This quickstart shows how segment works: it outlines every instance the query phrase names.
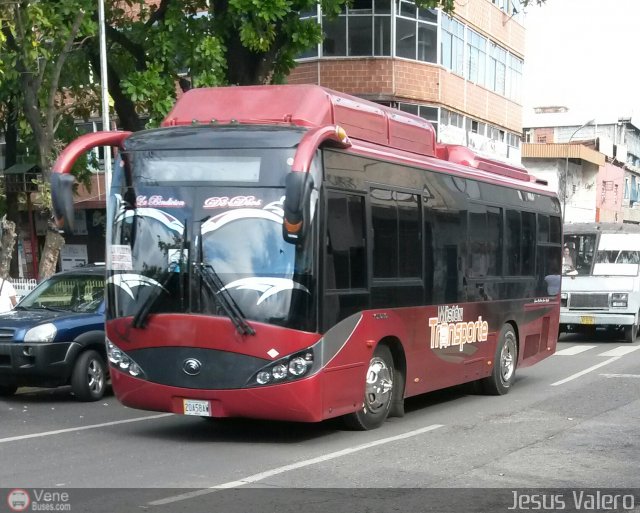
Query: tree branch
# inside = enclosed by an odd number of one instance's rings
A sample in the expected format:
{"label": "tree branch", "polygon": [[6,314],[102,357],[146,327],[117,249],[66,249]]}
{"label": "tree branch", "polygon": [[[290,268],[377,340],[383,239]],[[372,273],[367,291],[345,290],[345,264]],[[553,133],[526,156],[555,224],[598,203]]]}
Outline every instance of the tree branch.
{"label": "tree branch", "polygon": [[158,8],[149,18],[145,24],[145,28],[150,28],[155,22],[163,21],[167,11],[168,7],[172,0],[161,0],[160,4]]}

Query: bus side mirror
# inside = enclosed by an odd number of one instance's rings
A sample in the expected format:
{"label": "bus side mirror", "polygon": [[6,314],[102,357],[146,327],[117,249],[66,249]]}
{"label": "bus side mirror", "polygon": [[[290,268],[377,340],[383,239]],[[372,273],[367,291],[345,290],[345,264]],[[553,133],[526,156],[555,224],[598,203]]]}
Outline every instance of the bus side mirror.
{"label": "bus side mirror", "polygon": [[284,215],[283,224],[283,237],[285,241],[294,244],[302,244],[309,229],[310,219],[310,203],[311,193],[313,189],[313,177],[307,172],[300,172],[292,171],[287,175],[285,183]]}
{"label": "bus side mirror", "polygon": [[53,212],[56,226],[60,229],[67,233],[72,233],[74,222],[74,211],[73,192],[74,176],[70,174],[56,173],[51,173],[51,191]]}

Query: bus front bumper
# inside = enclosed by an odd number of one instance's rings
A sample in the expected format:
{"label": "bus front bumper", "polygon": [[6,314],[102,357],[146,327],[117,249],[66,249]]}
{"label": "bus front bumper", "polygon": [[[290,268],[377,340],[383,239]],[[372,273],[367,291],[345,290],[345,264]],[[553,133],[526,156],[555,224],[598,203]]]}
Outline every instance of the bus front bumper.
{"label": "bus front bumper", "polygon": [[617,326],[632,325],[637,322],[634,313],[614,313],[604,312],[582,311],[569,311],[561,309],[560,316],[560,325],[575,325],[590,326],[588,325],[603,326],[610,325]]}
{"label": "bus front bumper", "polygon": [[323,398],[321,385],[322,373],[296,381],[269,386],[226,390],[208,390],[180,388],[154,383],[131,376],[111,367],[110,371],[114,392],[119,401],[126,406],[146,410],[171,412],[177,414],[186,414],[185,401],[207,401],[209,405],[209,417],[237,417],[304,422],[318,422],[334,415],[323,413]]}

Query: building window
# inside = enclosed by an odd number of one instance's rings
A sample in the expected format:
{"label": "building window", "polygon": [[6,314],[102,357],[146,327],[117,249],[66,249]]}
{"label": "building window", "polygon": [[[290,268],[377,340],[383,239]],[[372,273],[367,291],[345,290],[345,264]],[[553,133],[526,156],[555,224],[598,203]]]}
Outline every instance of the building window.
{"label": "building window", "polygon": [[464,25],[451,17],[444,15],[442,17],[442,58],[442,65],[460,75],[463,75],[464,43]]}
{"label": "building window", "polygon": [[508,97],[514,100],[520,100],[521,97],[522,85],[523,61],[514,55],[509,54],[508,59],[509,66],[508,67],[508,78],[507,85],[508,83],[507,97]]}
{"label": "building window", "polygon": [[399,102],[391,106],[400,110],[406,112],[422,117],[431,123],[435,130],[437,137],[438,129],[438,115],[439,111],[438,107],[433,107],[425,105],[414,104],[410,103]]}
{"label": "building window", "polygon": [[437,12],[432,9],[417,8],[414,2],[399,0],[397,7],[396,30],[396,56],[427,62],[437,62]]}
{"label": "building window", "polygon": [[489,42],[489,60],[486,85],[490,89],[502,95],[505,95],[506,62],[507,54],[506,50],[493,42]]}
{"label": "building window", "polygon": [[391,0],[354,0],[349,6],[343,7],[342,13],[336,18],[322,16],[324,38],[322,55],[326,57],[347,56],[391,56]]}
{"label": "building window", "polygon": [[467,29],[467,48],[468,52],[467,75],[468,80],[481,85],[485,85],[486,65],[486,53],[487,39],[470,29]]}

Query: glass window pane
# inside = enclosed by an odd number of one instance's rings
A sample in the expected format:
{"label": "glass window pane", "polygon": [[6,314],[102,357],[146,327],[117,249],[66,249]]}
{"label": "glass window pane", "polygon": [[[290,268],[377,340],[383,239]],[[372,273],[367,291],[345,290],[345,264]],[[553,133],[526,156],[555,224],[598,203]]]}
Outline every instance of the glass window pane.
{"label": "glass window pane", "polygon": [[494,276],[498,276],[502,274],[502,209],[495,207],[487,207],[488,219],[488,249],[489,261],[488,274]]}
{"label": "glass window pane", "polygon": [[419,277],[422,275],[421,268],[422,267],[421,235],[418,198],[415,194],[400,193],[396,193],[399,219],[399,235],[400,277]]}
{"label": "glass window pane", "polygon": [[418,29],[418,60],[429,62],[437,63],[437,27],[438,26],[420,23]]}
{"label": "glass window pane", "polygon": [[538,215],[538,235],[537,240],[540,242],[549,242],[550,234],[550,227],[549,216],[543,215]]}
{"label": "glass window pane", "polygon": [[354,13],[354,11],[360,14],[367,14],[372,13],[372,0],[351,0],[349,8],[349,13]]}
{"label": "glass window pane", "polygon": [[391,12],[391,0],[374,0],[374,5],[375,13],[378,14],[390,14]]}
{"label": "glass window pane", "polygon": [[396,56],[412,59],[416,59],[416,22],[399,18],[397,18],[396,25]]}
{"label": "glass window pane", "polygon": [[393,200],[391,191],[387,191],[378,189],[372,189],[371,194],[371,204],[372,226],[374,231],[373,264],[373,276],[379,278],[392,278],[398,276],[398,215],[395,200]]}
{"label": "glass window pane", "polygon": [[522,275],[534,275],[534,264],[536,228],[536,216],[534,213],[526,212],[522,212]]}
{"label": "glass window pane", "polygon": [[437,11],[434,9],[430,9],[418,8],[418,19],[421,20],[431,22],[433,23],[437,23]]}
{"label": "glass window pane", "polygon": [[521,229],[520,212],[512,210],[506,210],[506,251],[507,275],[513,276],[517,276],[521,274],[521,262],[522,258],[521,245]]}
{"label": "glass window pane", "polygon": [[348,40],[349,38],[348,55],[351,56],[372,56],[372,16],[348,16],[349,30]]}
{"label": "glass window pane", "polygon": [[432,107],[421,105],[419,111],[419,116],[425,119],[430,121],[437,122],[438,120],[438,110],[436,107]]}
{"label": "glass window pane", "polygon": [[551,216],[550,220],[549,241],[553,243],[561,243],[561,218],[557,216]]}
{"label": "glass window pane", "polygon": [[485,205],[470,205],[469,214],[469,241],[468,252],[469,250],[468,273],[469,277],[473,278],[486,276],[488,273],[489,263],[487,242],[488,236],[487,215]]}
{"label": "glass window pane", "polygon": [[323,19],[323,31],[325,36],[323,43],[323,56],[346,56],[346,17],[342,16],[331,20],[325,16]]}
{"label": "glass window pane", "polygon": [[374,55],[379,56],[391,56],[391,16],[375,16],[374,23]]}
{"label": "glass window pane", "polygon": [[404,16],[415,19],[416,17],[416,5],[412,2],[401,1],[400,6],[399,15]]}
{"label": "glass window pane", "polygon": [[326,288],[331,289],[341,289],[362,288],[366,287],[366,254],[364,244],[364,199],[360,197],[329,193],[327,215],[327,241]]}

